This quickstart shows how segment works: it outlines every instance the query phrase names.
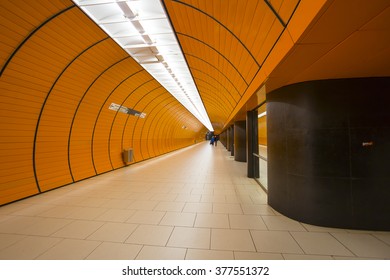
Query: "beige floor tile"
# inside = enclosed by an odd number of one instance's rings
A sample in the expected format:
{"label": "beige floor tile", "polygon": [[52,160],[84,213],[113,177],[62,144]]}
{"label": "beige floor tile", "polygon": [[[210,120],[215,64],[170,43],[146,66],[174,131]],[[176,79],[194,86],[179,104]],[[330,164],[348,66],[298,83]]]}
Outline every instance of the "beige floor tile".
{"label": "beige floor tile", "polygon": [[[237,194],[237,198],[242,205],[251,205],[254,207],[253,204],[253,202],[250,196],[250,195],[241,194]],[[242,209],[244,210],[243,206]],[[258,209],[257,206],[256,209]],[[246,206],[248,207],[250,206]],[[249,212],[248,214],[250,214]],[[255,212],[254,214],[256,214]],[[228,198],[227,199],[228,201]]]}
{"label": "beige floor tile", "polygon": [[390,246],[384,242],[380,240],[369,234],[353,233],[332,233],[333,236],[358,257],[366,257],[381,258],[390,259]]}
{"label": "beige floor tile", "polygon": [[214,190],[214,195],[220,195],[225,196],[225,201],[227,196],[235,196],[237,195],[235,189],[233,188],[223,188],[221,189],[217,188],[215,189]]}
{"label": "beige floor tile", "polygon": [[172,188],[172,190],[168,193],[173,194],[175,194],[179,196],[180,195],[191,195],[191,193],[193,189],[191,187],[183,186],[181,187],[176,187]]}
{"label": "beige floor tile", "polygon": [[213,195],[213,189],[211,188],[194,188],[191,193],[192,194],[204,196],[202,195]]}
{"label": "beige floor tile", "polygon": [[164,182],[160,181],[152,184],[156,185],[155,186],[151,188],[148,192],[153,194],[153,197],[152,195],[151,199],[157,195],[155,194],[169,194],[171,192],[172,188],[170,187],[164,187],[162,183]]}
{"label": "beige floor tile", "polygon": [[306,232],[292,232],[291,234],[296,241],[304,251],[306,254],[321,255],[328,255],[349,256],[353,256],[353,254],[348,250],[339,242],[331,235],[328,233]]}
{"label": "beige floor tile", "polygon": [[241,206],[244,214],[249,215],[275,215],[275,213],[271,207],[267,205],[249,204],[242,204]]}
{"label": "beige floor tile", "polygon": [[380,232],[372,234],[374,236],[378,239],[384,242],[388,245],[390,246],[390,232]]}
{"label": "beige floor tile", "polygon": [[198,213],[196,217],[195,223],[194,227],[213,228],[229,228],[229,222],[228,215],[226,214],[208,214]]}
{"label": "beige floor tile", "polygon": [[104,242],[98,246],[86,259],[91,260],[134,260],[142,248],[142,245],[138,245],[128,244],[116,243]]}
{"label": "beige floor tile", "polygon": [[175,201],[178,202],[196,202],[196,203],[200,202],[201,196],[202,195],[190,194],[180,194],[176,197]]}
{"label": "beige floor tile", "polygon": [[27,203],[17,202],[3,206],[0,207],[0,215],[7,215],[12,214],[19,211],[23,210],[23,209],[31,207],[31,204]]}
{"label": "beige floor tile", "polygon": [[242,202],[239,196],[235,194],[233,195],[225,195],[226,201],[226,203],[231,203],[238,204],[242,203]]}
{"label": "beige floor tile", "polygon": [[77,211],[75,211],[65,217],[68,219],[74,219],[89,220],[93,220],[107,211],[109,209],[104,208],[90,207],[82,207]]}
{"label": "beige floor tile", "polygon": [[163,218],[160,223],[160,225],[180,226],[192,227],[194,224],[195,219],[196,215],[195,213],[175,212],[167,212]]}
{"label": "beige floor tile", "polygon": [[127,223],[140,224],[149,224],[156,225],[160,223],[166,212],[156,211],[146,211],[138,210],[126,221]]}
{"label": "beige floor tile", "polygon": [[296,231],[305,231],[306,233],[306,229],[298,222],[284,216],[262,216],[263,219],[269,230],[275,230]]}
{"label": "beige floor tile", "polygon": [[361,257],[357,257],[347,256],[349,257],[343,256],[333,256],[333,259],[336,260],[378,260],[378,258]]}
{"label": "beige floor tile", "polygon": [[267,196],[259,195],[251,195],[251,198],[254,204],[267,205]]}
{"label": "beige floor tile", "polygon": [[266,253],[246,252],[234,252],[235,259],[238,260],[284,260],[282,254],[272,253]]}
{"label": "beige floor tile", "polygon": [[253,238],[256,248],[257,252],[268,253],[285,253],[300,254],[304,254],[304,253],[297,243],[290,234],[289,232],[281,231],[250,231]]}
{"label": "beige floor tile", "polygon": [[46,251],[62,240],[62,239],[58,238],[46,237],[30,236],[23,239],[15,243],[0,251],[0,259],[5,260],[33,260]]}
{"label": "beige floor tile", "polygon": [[261,217],[256,215],[229,215],[230,225],[231,229],[250,229],[263,230],[267,230],[267,228]]}
{"label": "beige floor tile", "polygon": [[176,247],[192,248],[209,249],[210,247],[210,229],[197,228],[179,227],[175,227],[169,240],[167,246]]}
{"label": "beige floor tile", "polygon": [[137,227],[138,226],[134,224],[118,223],[113,223],[110,222],[106,223],[87,238],[89,240],[105,241],[112,242],[119,242],[123,243],[131,234]]}
{"label": "beige floor tile", "polygon": [[[86,198],[83,196],[65,196],[63,197],[55,198],[48,202],[46,199],[42,199],[41,202],[41,203],[50,204],[54,206],[63,206],[74,207],[78,205],[80,205],[78,204]],[[37,196],[38,197],[41,195]]]}
{"label": "beige floor tile", "polygon": [[38,257],[37,259],[44,260],[82,260],[88,257],[89,254],[97,247],[101,244],[101,242],[95,241],[83,240],[65,239],[54,246]]}
{"label": "beige floor tile", "polygon": [[152,193],[144,192],[142,193],[133,193],[128,196],[129,199],[133,200],[133,201],[128,208],[130,209],[133,205],[134,203],[134,207],[137,208],[141,207],[142,208],[138,210],[152,210],[155,206],[158,203],[154,201],[150,201],[152,202],[149,207],[148,205],[146,208],[148,209],[142,209],[143,205],[141,204],[135,203],[141,201],[144,203],[148,202],[153,195],[155,195]]}
{"label": "beige floor tile", "polygon": [[30,235],[49,236],[61,229],[72,222],[74,220],[67,219],[47,218],[43,218],[43,219],[37,222],[30,226],[23,229],[18,232],[19,234]]}
{"label": "beige floor tile", "polygon": [[150,200],[169,202],[171,202],[175,201],[178,195],[176,194],[171,194],[168,193],[164,194],[156,194],[152,196]]}
{"label": "beige floor tile", "polygon": [[[121,206],[127,205],[128,206],[127,204],[132,202],[132,200],[125,199],[129,196],[130,192],[131,194],[130,190],[126,191],[126,187],[124,187],[123,190],[114,191],[110,191],[105,197],[112,200],[108,203],[108,205],[112,205],[112,207],[117,208],[114,206],[118,204]],[[102,206],[103,207],[107,207],[104,203]],[[118,202],[119,200],[119,204],[114,202]]]}
{"label": "beige floor tile", "polygon": [[102,207],[102,205],[111,201],[110,199],[104,198],[107,194],[107,191],[103,191],[101,195],[97,195],[99,194],[96,192],[93,193],[95,197],[90,197],[78,203],[80,204],[77,205],[84,207]]}
{"label": "beige floor tile", "polygon": [[117,209],[126,209],[135,201],[131,199],[110,199],[102,204],[101,206],[102,208]]}
{"label": "beige floor tile", "polygon": [[312,232],[330,232],[328,233],[335,232],[341,232],[345,233],[346,231],[347,230],[338,228],[322,227],[318,226],[302,223],[301,224],[307,231]]}
{"label": "beige floor tile", "polygon": [[165,226],[144,225],[140,225],[130,236],[125,242],[135,244],[151,245],[160,246],[165,246],[173,230],[173,227]]}
{"label": "beige floor tile", "polygon": [[160,202],[156,207],[154,210],[159,211],[165,211],[182,212],[183,208],[184,208],[185,204],[184,202]]}
{"label": "beige floor tile", "polygon": [[221,250],[244,251],[255,251],[255,249],[249,230],[241,230],[219,229],[212,229],[211,240],[211,249]]}
{"label": "beige floor tile", "polygon": [[186,249],[182,248],[159,247],[151,246],[144,246],[141,250],[136,259],[139,260],[184,260],[186,252]]}
{"label": "beige floor tile", "polygon": [[69,224],[64,227],[52,235],[54,237],[73,238],[80,239],[84,239],[86,238],[93,233],[98,229],[104,224],[103,222],[91,221],[76,220]]}
{"label": "beige floor tile", "polygon": [[328,255],[319,255],[297,254],[283,254],[284,259],[287,260],[333,260],[332,256]]}
{"label": "beige floor tile", "polygon": [[15,216],[11,218],[6,220],[1,223],[0,224],[0,233],[19,233],[25,229],[26,228],[44,220],[44,218],[38,217],[29,217],[19,216]]}
{"label": "beige floor tile", "polygon": [[212,213],[212,209],[213,205],[212,203],[199,203],[190,202],[186,203],[183,209],[183,212],[202,213]]}
{"label": "beige floor tile", "polygon": [[23,235],[7,234],[0,234],[0,250],[1,250],[7,247],[12,245],[17,242],[27,237]]}
{"label": "beige floor tile", "polygon": [[11,219],[9,218],[14,218],[14,216],[4,215],[0,215],[0,226],[1,228],[1,223],[5,221]]}
{"label": "beige floor tile", "polygon": [[130,218],[136,211],[136,210],[115,209],[114,209],[109,209],[101,215],[95,218],[95,220],[100,221],[120,222],[124,222]]}
{"label": "beige floor tile", "polygon": [[243,214],[243,212],[240,204],[226,203],[214,203],[213,206],[213,213],[228,214]]}
{"label": "beige floor tile", "polygon": [[53,208],[39,214],[39,216],[44,217],[61,218],[65,218],[74,212],[78,211],[82,208],[78,206],[70,206],[62,205],[58,205],[54,207]]}
{"label": "beige floor tile", "polygon": [[188,249],[187,252],[185,260],[234,260],[234,256],[232,251],[224,251],[212,250],[192,249]]}
{"label": "beige floor tile", "polygon": [[186,189],[192,189],[190,190],[197,189],[203,189],[204,187],[204,183],[200,183],[188,182],[189,181],[185,182],[184,186],[182,186]]}
{"label": "beige floor tile", "polygon": [[55,207],[54,205],[46,204],[39,204],[35,205],[31,205],[20,210],[18,210],[12,213],[12,215],[27,216],[34,216],[38,215]]}
{"label": "beige floor tile", "polygon": [[206,203],[226,203],[226,199],[225,195],[213,195],[203,194],[201,198],[201,202]]}
{"label": "beige floor tile", "polygon": [[127,208],[129,209],[136,210],[141,210],[150,211],[154,209],[159,202],[157,201],[142,200],[138,200],[130,204],[131,205]]}

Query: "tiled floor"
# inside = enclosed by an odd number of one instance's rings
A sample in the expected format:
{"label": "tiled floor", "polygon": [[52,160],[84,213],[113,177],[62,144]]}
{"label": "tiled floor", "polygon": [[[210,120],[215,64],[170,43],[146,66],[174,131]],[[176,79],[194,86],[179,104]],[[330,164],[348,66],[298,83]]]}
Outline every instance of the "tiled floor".
{"label": "tiled floor", "polygon": [[223,146],[214,147],[205,142],[188,148],[86,180],[5,206],[0,207],[0,259],[243,259],[390,259],[390,232],[358,231],[318,227],[297,222],[281,215],[267,205],[267,196],[255,181],[246,177],[246,163],[235,162]]}

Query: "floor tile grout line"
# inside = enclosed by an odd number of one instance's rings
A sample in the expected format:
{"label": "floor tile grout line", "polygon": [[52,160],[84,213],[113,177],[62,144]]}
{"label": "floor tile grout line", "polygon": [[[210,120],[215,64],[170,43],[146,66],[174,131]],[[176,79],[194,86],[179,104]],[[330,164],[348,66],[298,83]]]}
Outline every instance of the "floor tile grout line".
{"label": "floor tile grout line", "polygon": [[307,256],[307,252],[303,249],[301,245],[296,239],[293,235],[291,231],[287,230],[289,231],[287,231],[290,236],[299,247],[305,256],[306,254]]}
{"label": "floor tile grout line", "polygon": [[39,258],[39,257],[43,255],[47,252],[55,247],[59,244],[65,241],[67,239],[65,238],[58,238],[62,240],[60,240],[52,245],[50,248],[48,248],[43,252],[34,258],[35,260]]}
{"label": "floor tile grout line", "polygon": [[[88,255],[84,257],[84,261],[85,260],[99,247],[104,243],[104,241],[100,241],[100,244],[93,249]],[[95,239],[94,241],[96,241]]]}
{"label": "floor tile grout line", "polygon": [[[30,235],[14,234],[13,235],[23,236],[23,238],[12,243],[5,247],[0,250],[0,253],[4,250],[20,242],[29,237],[31,237]],[[2,232],[1,234],[3,234]]]}
{"label": "floor tile grout line", "polygon": [[347,250],[352,253],[353,256],[358,257],[360,257],[356,254],[350,249],[342,242],[332,233],[330,232],[327,233],[331,236],[339,243]]}
{"label": "floor tile grout line", "polygon": [[370,237],[371,236],[382,243],[385,243],[383,244],[390,248],[390,244],[389,244],[382,240],[378,237],[377,236],[375,233],[369,233]]}
{"label": "floor tile grout line", "polygon": [[172,236],[174,231],[175,231],[176,227],[177,226],[173,226],[173,227],[169,236],[167,239],[167,240],[164,247],[167,247],[168,244],[170,239],[171,239]]}
{"label": "floor tile grout line", "polygon": [[259,252],[253,237],[252,230],[249,229],[249,233],[254,247],[256,252]]}

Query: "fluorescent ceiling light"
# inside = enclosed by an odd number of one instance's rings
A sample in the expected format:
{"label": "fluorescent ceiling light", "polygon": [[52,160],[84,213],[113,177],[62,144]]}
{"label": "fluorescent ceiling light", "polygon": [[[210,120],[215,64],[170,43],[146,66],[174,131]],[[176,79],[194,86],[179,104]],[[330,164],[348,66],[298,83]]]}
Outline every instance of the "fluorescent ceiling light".
{"label": "fluorescent ceiling light", "polygon": [[76,4],[128,53],[185,107],[210,131],[214,131],[189,69],[166,13],[160,0],[73,0]]}

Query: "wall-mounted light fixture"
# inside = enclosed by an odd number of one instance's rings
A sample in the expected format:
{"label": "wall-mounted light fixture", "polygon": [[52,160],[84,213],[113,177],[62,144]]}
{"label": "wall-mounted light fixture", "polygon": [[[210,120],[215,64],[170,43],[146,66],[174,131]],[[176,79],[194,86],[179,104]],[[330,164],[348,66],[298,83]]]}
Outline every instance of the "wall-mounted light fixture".
{"label": "wall-mounted light fixture", "polygon": [[184,106],[210,131],[214,130],[194,82],[190,71],[165,10],[160,0],[73,0],[77,5],[126,51],[167,90]]}
{"label": "wall-mounted light fixture", "polygon": [[136,116],[137,117],[144,118],[146,117],[146,113],[140,112],[130,108],[113,103],[111,103],[109,107],[110,110],[117,111],[127,114]]}
{"label": "wall-mounted light fixture", "polygon": [[263,117],[267,115],[266,111],[260,114],[258,114],[258,118],[259,118]]}

